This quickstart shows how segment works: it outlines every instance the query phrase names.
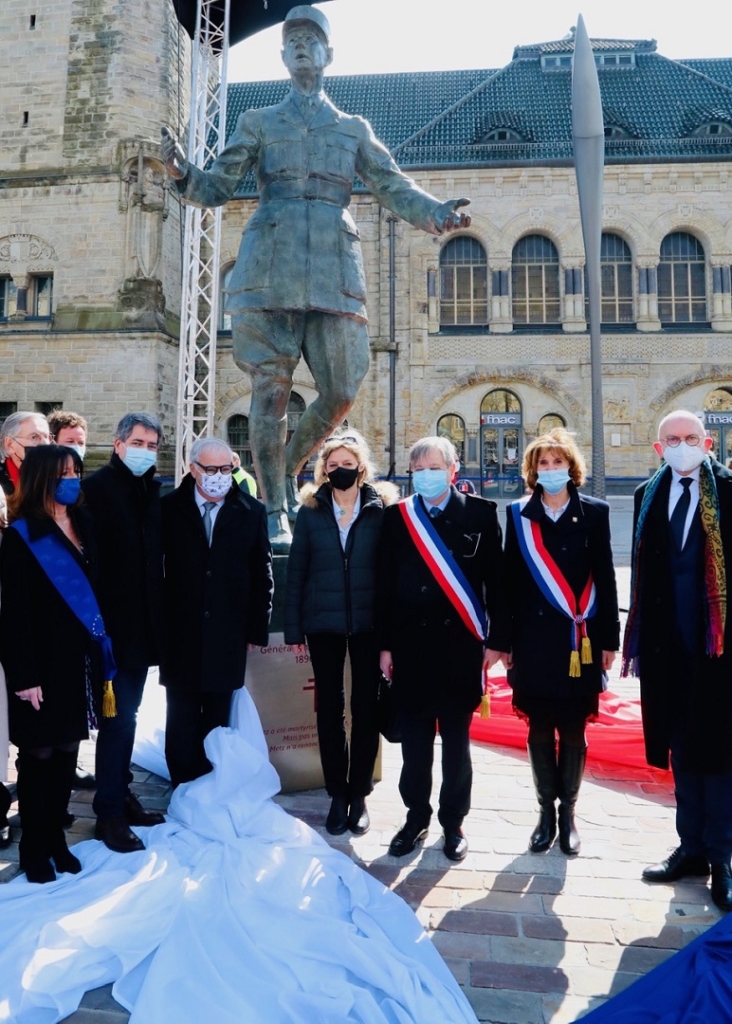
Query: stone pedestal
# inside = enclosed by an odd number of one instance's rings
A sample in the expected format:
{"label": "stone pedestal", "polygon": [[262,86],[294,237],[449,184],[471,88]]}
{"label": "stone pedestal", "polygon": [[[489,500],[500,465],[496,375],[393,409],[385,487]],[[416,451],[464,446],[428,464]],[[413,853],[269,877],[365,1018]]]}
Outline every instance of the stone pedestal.
{"label": "stone pedestal", "polygon": [[[271,762],[279,774],[283,792],[320,788],[324,785],[320,760],[316,725],[314,681],[309,653],[299,655],[284,642],[283,623],[287,555],[275,555],[273,560],[275,584],[274,605],[269,646],[249,652],[247,662],[246,685],[257,708],[268,745]],[[350,665],[346,659],[347,715],[350,702]],[[380,778],[380,755],[375,768],[375,778]]]}

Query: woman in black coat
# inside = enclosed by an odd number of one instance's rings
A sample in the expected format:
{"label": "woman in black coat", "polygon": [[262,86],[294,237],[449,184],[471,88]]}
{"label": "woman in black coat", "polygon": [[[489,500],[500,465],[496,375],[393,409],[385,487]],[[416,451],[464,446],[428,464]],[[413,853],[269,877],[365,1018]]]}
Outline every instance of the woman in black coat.
{"label": "woman in black coat", "polygon": [[[56,587],[70,585],[50,580],[47,567],[56,575],[60,565],[67,581],[70,574],[88,582],[94,558],[94,545],[90,519],[80,503],[81,458],[67,447],[48,445],[28,449],[22,465],[19,487],[9,500],[10,527],[5,531],[0,552],[0,581],[3,597],[0,612],[0,658],[5,670],[8,690],[10,739],[19,748],[17,793],[22,829],[19,864],[30,882],[54,881],[56,871],[78,873],[82,866],[66,845],[63,823],[73,781],[79,741],[88,737],[88,725],[94,714],[92,692],[102,681],[98,645]],[[90,593],[90,588],[77,587],[73,593]]]}
{"label": "woman in black coat", "polygon": [[[558,830],[555,803],[559,798],[559,834],[561,850],[568,855],[579,853],[580,843],[573,815],[586,760],[585,722],[598,713],[598,697],[619,646],[619,624],[616,587],[610,540],[609,505],[578,493],[585,476],[584,460],[573,438],[565,429],[556,429],[532,442],[526,450],[521,471],[532,496],[508,506],[505,554],[511,622],[512,649],[508,676],[515,710],[529,721],[528,753],[541,814],[529,844],[533,853],[548,849]],[[555,734],[559,737],[558,757]]]}
{"label": "woman in black coat", "polygon": [[[319,746],[326,788],[333,801],[325,823],[328,832],[337,836],[349,829],[355,834],[364,834],[370,825],[365,799],[373,787],[373,771],[379,740],[376,710],[379,678],[379,654],[373,628],[376,585],[376,558],[384,506],[398,499],[397,489],[389,483],[374,482],[368,447],[362,437],[350,429],[326,440],[316,462],[313,488],[303,489],[288,562],[284,638],[301,653],[307,640],[315,678]],[[351,664],[351,721],[350,750],[346,732],[344,674],[346,651]]]}

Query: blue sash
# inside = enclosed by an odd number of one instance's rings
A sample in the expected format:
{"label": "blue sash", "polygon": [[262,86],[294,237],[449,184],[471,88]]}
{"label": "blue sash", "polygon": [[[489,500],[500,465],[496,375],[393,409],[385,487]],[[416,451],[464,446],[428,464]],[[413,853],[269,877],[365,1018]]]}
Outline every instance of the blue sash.
{"label": "blue sash", "polygon": [[117,671],[112,649],[111,639],[107,636],[102,616],[95,596],[86,574],[73,556],[52,533],[46,534],[31,541],[26,520],[20,519],[11,525],[23,539],[52,584],[73,613],[100,647],[105,681],[112,681]]}

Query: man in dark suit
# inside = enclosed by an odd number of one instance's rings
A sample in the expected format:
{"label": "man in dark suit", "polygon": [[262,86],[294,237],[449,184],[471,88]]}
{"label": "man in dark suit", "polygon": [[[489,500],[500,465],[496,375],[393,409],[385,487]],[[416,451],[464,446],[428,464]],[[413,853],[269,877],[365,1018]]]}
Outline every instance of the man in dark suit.
{"label": "man in dark suit", "polygon": [[95,836],[116,852],[133,852],[145,848],[129,825],[150,826],[164,822],[164,815],[144,808],[128,787],[133,779],[130,767],[138,711],[149,667],[158,664],[162,606],[163,562],[159,483],[155,478],[156,457],[163,433],[159,418],[147,412],[126,413],[117,426],[111,462],[82,481],[85,503],[93,515],[99,559],[97,596],[107,632],[111,638],[118,671],[114,680],[116,716],[100,717],[96,754],[97,791],[92,805],[97,816]]}
{"label": "man in dark suit", "polygon": [[248,647],[267,645],[273,583],[265,506],[234,484],[232,452],[220,438],[201,438],[192,445],[190,471],[178,488],[162,500],[165,559],[165,639],[160,681],[166,687],[167,709],[165,752],[173,786],[189,781],[211,770],[202,742],[214,727],[228,726],[232,694],[244,684]]}
{"label": "man in dark suit", "polygon": [[[457,453],[447,438],[427,437],[415,443],[409,455],[415,496],[385,510],[381,551],[377,608],[381,671],[393,683],[401,706],[403,766],[400,779],[400,793],[407,808],[406,824],[394,837],[388,850],[394,857],[409,854],[426,835],[432,812],[431,803],[433,747],[438,726],[442,744],[442,776],[438,817],[444,831],[444,851],[449,860],[462,861],[469,848],[461,826],[469,810],[472,781],[469,734],[472,715],[483,695],[484,674],[508,648],[499,595],[502,563],[501,533],[495,503],[460,493],[450,484],[457,467]],[[465,602],[455,605],[429,566],[435,549],[455,575]]]}
{"label": "man in dark suit", "polygon": [[639,673],[646,755],[650,765],[667,770],[670,761],[674,776],[677,805],[676,821],[680,844],[666,860],[643,871],[643,878],[650,882],[672,882],[688,876],[708,877],[711,868],[711,897],[720,909],[732,910],[732,666],[732,618],[726,604],[728,581],[732,573],[732,474],[708,454],[713,443],[699,417],[680,409],[662,419],[654,448],[665,464],[635,495],[634,580],[624,653],[624,670]]}
{"label": "man in dark suit", "polygon": [[[188,163],[177,141],[164,128],[162,148],[167,170],[186,201],[206,207],[220,206],[233,197],[251,167],[256,169],[260,198],[259,207],[248,222],[228,288],[226,308],[231,313],[234,355],[238,365],[252,377],[253,396],[249,421],[251,448],[260,489],[266,502],[273,546],[286,548],[291,539],[285,511],[286,489],[294,505],[296,475],[309,456],[348,413],[369,365],[365,276],[358,230],[348,210],[355,175],[360,177],[382,205],[414,226],[435,234],[470,225],[470,218],[458,210],[468,199],[439,202],[404,175],[363,118],[340,112],[323,92],[323,74],[333,57],[328,19],[321,11],[307,4],[291,8],[283,24],[283,58],[293,86],[281,104],[243,112],[225,149],[205,172]],[[286,414],[293,374],[302,354],[312,374],[319,398],[307,408],[285,450]]]}

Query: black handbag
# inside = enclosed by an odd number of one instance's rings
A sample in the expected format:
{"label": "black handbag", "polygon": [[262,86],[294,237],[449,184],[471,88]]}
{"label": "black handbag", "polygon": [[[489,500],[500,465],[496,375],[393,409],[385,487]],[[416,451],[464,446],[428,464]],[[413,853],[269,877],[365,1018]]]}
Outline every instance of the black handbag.
{"label": "black handbag", "polygon": [[401,714],[392,682],[382,675],[379,684],[377,708],[377,716],[379,731],[386,740],[392,743],[401,743]]}

